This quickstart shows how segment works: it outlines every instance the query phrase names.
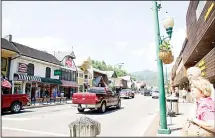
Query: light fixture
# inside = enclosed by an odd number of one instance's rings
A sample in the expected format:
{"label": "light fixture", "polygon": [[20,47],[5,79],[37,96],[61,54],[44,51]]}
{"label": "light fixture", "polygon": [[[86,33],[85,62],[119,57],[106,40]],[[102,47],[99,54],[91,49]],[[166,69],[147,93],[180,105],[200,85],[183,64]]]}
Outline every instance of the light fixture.
{"label": "light fixture", "polygon": [[168,17],[164,19],[162,23],[164,28],[165,28],[167,33],[169,36],[170,39],[172,35],[173,25],[174,27],[174,21],[172,17]]}

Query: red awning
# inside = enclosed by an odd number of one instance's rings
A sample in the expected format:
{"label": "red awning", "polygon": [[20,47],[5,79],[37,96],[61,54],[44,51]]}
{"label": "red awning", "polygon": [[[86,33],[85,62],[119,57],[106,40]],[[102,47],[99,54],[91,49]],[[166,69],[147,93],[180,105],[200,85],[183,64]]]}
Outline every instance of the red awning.
{"label": "red awning", "polygon": [[3,79],[1,85],[3,87],[7,88],[11,88],[12,86],[10,82],[5,79]]}
{"label": "red awning", "polygon": [[68,87],[78,87],[78,84],[76,82],[70,81],[61,80],[62,84],[61,86]]}

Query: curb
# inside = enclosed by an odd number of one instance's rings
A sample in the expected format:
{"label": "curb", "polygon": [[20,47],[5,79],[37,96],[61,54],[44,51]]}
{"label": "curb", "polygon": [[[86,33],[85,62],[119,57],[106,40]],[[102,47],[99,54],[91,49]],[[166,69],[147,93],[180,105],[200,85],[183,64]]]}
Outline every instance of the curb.
{"label": "curb", "polygon": [[149,126],[147,127],[143,135],[143,137],[149,137],[147,136],[152,137],[156,137],[158,128],[159,128],[159,123],[160,117],[159,116],[159,112],[157,112]]}
{"label": "curb", "polygon": [[24,109],[28,109],[37,108],[47,107],[52,106],[57,106],[62,105],[73,104],[71,103],[66,103],[64,104],[56,104],[44,105],[40,105],[36,106],[38,105],[32,106],[25,106]]}

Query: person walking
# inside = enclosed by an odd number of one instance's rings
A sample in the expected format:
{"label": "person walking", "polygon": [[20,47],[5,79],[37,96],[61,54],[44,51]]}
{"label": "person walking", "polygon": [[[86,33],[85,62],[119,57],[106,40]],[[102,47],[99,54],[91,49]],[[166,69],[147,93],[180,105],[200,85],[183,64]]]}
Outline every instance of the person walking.
{"label": "person walking", "polygon": [[214,123],[215,119],[214,120],[215,112],[215,105],[214,100],[210,97],[212,93],[211,84],[209,81],[201,77],[198,77],[194,78],[190,81],[191,85],[191,93],[192,97],[196,99],[196,103],[195,103],[197,108],[196,109],[195,116],[191,116],[187,119],[187,123],[184,128],[184,135],[187,137],[191,136],[206,137],[214,137],[215,135],[215,127]]}
{"label": "person walking", "polygon": [[182,91],[183,103],[187,100],[186,99],[187,92],[184,87]]}

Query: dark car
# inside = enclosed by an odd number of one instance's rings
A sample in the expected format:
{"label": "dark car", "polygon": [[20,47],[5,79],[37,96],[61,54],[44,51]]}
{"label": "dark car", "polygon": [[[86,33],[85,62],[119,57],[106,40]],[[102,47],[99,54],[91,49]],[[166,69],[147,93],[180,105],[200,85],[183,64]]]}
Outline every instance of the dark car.
{"label": "dark car", "polygon": [[151,96],[151,91],[149,90],[145,90],[144,92],[144,96]]}

